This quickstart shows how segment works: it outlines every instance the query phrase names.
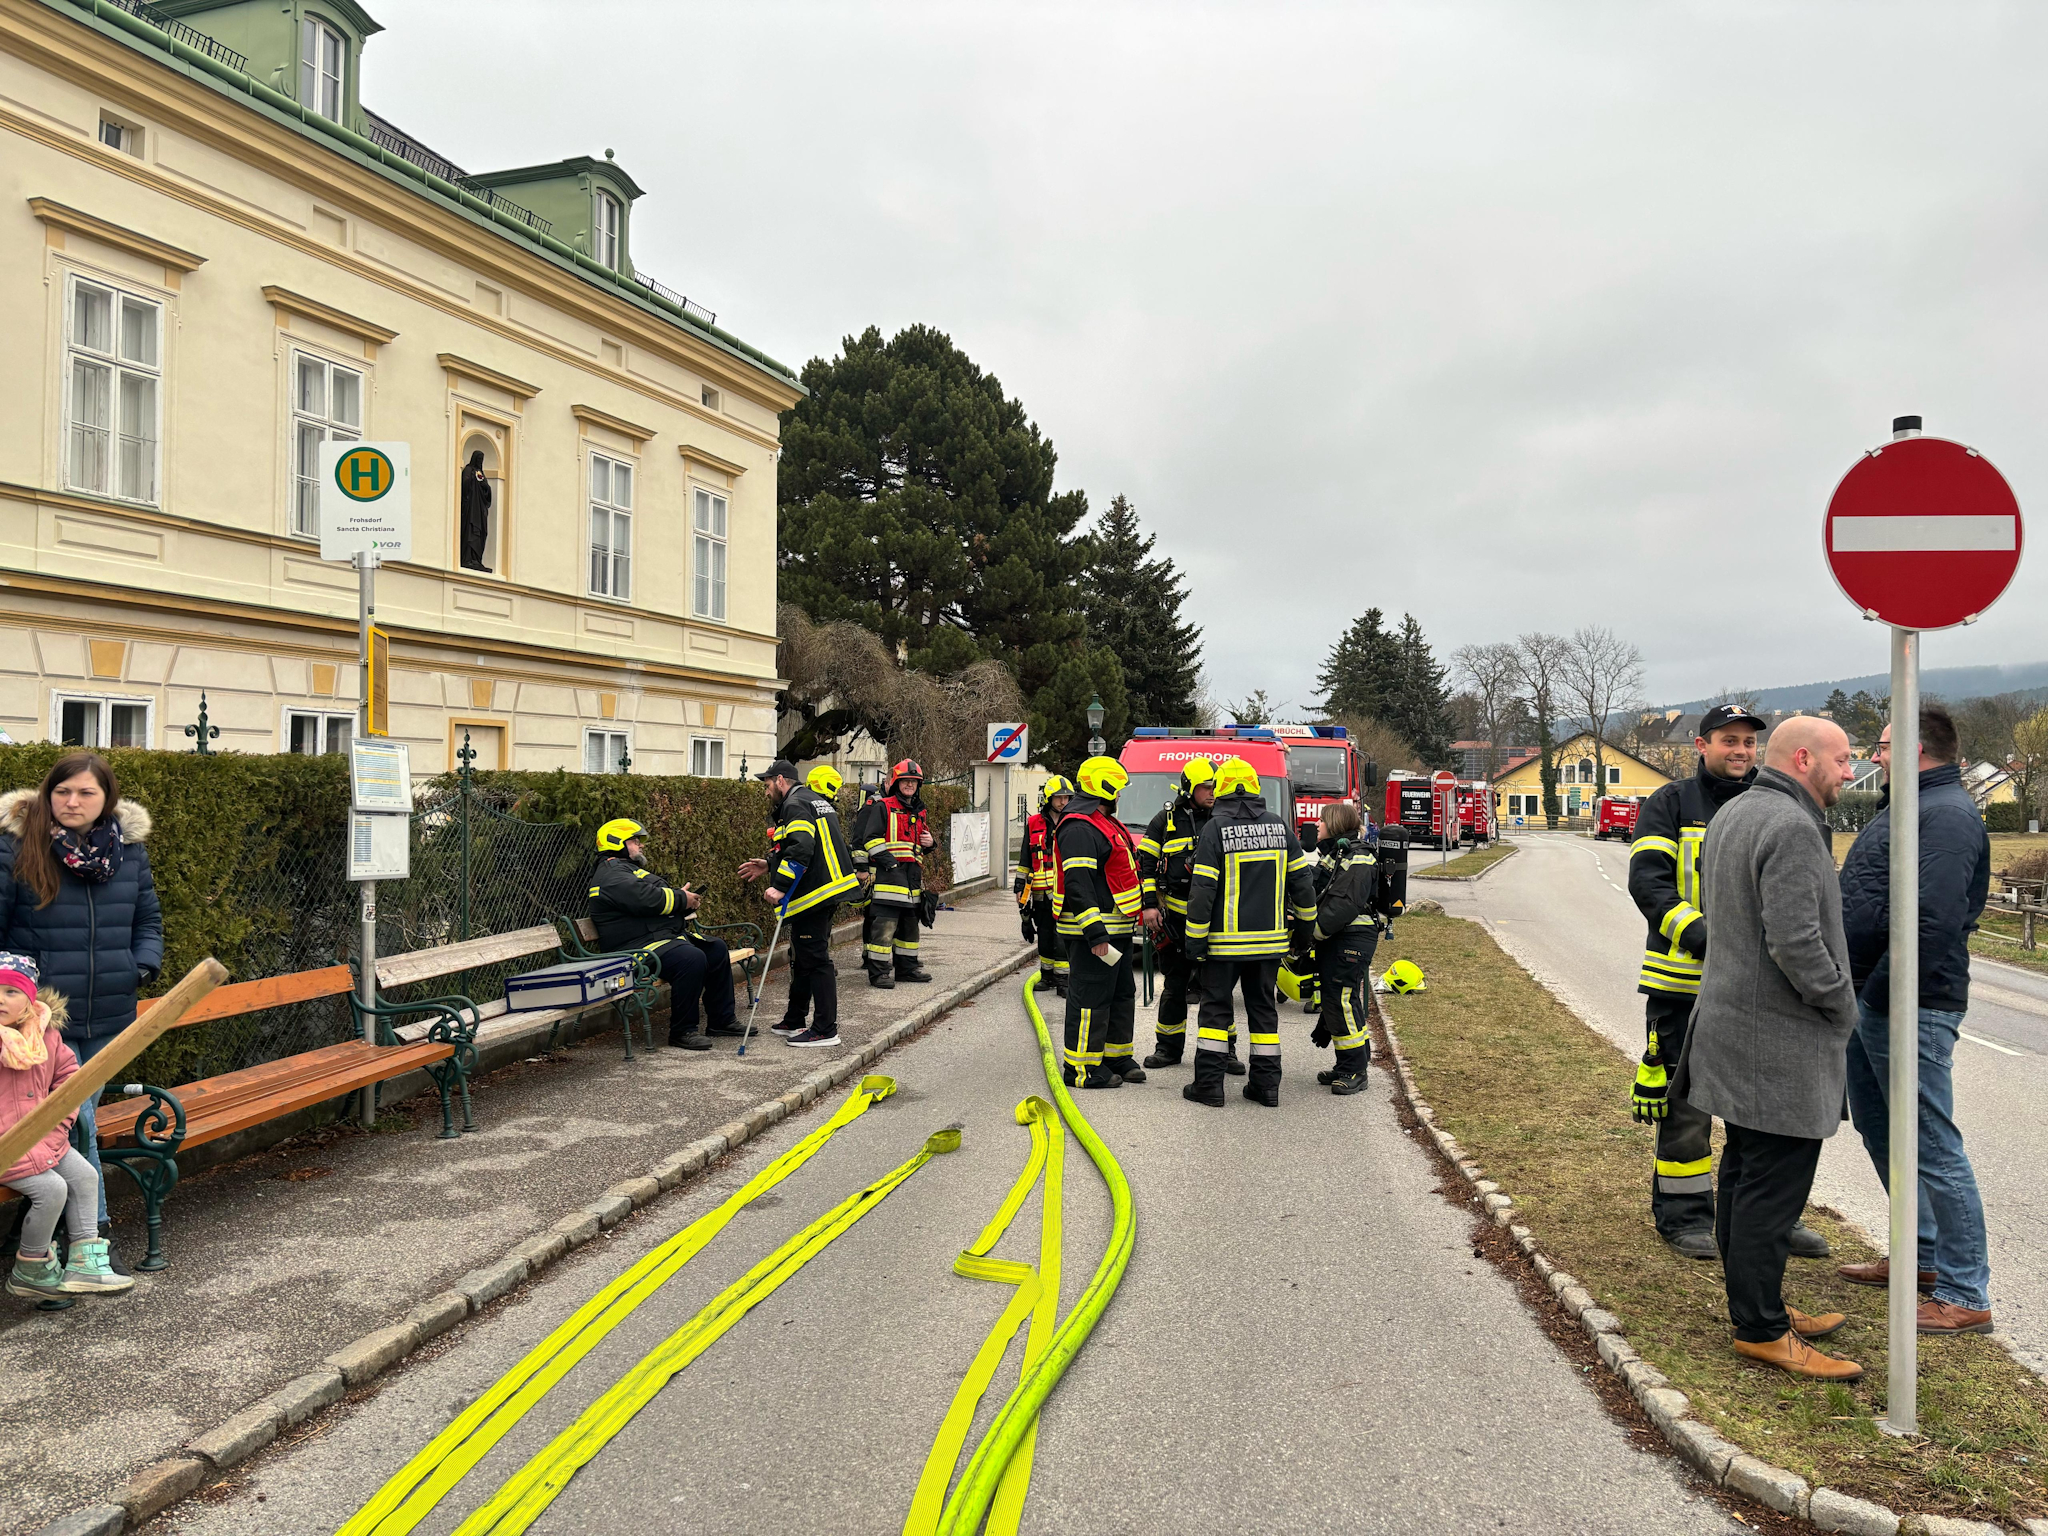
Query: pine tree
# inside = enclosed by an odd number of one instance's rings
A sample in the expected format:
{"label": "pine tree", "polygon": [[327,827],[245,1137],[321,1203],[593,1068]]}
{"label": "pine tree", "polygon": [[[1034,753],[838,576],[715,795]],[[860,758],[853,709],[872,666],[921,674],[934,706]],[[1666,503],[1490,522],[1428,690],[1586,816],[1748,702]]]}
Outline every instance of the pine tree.
{"label": "pine tree", "polygon": [[1382,717],[1386,723],[1411,742],[1417,755],[1428,765],[1447,766],[1450,756],[1450,721],[1448,708],[1447,669],[1437,662],[1418,622],[1409,614],[1404,614],[1401,631],[1395,640],[1400,666]]}
{"label": "pine tree", "polygon": [[[1376,717],[1393,724],[1388,710],[1401,685],[1404,666],[1400,640],[1384,630],[1385,616],[1381,610],[1373,607],[1360,616],[1333,645],[1315,681],[1322,697],[1316,708],[1325,717]],[[1403,736],[1413,740],[1407,730],[1397,727]]]}
{"label": "pine tree", "polygon": [[1195,722],[1201,660],[1201,630],[1180,618],[1187,596],[1185,580],[1170,558],[1151,556],[1156,538],[1143,532],[1129,500],[1118,494],[1092,540],[1093,558],[1080,584],[1090,641],[1111,651],[1121,664],[1130,720],[1133,724],[1188,725]]}

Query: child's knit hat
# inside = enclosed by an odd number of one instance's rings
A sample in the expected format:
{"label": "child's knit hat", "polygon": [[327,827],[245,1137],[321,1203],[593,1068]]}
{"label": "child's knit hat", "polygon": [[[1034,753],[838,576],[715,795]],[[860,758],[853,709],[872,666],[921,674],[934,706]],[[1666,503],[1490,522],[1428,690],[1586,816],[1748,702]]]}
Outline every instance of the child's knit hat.
{"label": "child's knit hat", "polygon": [[0,950],[0,984],[13,987],[25,993],[32,1002],[36,999],[39,979],[39,969],[33,958],[18,952]]}

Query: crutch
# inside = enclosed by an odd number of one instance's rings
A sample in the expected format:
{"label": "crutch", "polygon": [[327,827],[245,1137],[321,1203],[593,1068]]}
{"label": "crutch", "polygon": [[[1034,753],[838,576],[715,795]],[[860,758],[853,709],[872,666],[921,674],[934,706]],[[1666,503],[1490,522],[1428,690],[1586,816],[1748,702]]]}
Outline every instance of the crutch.
{"label": "crutch", "polygon": [[755,992],[737,1055],[743,1057],[746,1053],[761,996],[765,991],[766,982],[772,965],[772,959],[785,917],[789,900],[803,876],[804,867],[798,865],[788,880],[782,900],[778,905],[776,922],[763,966],[761,988]]}
{"label": "crutch", "polygon": [[1154,1003],[1154,985],[1156,958],[1156,941],[1152,931],[1141,926],[1139,931],[1143,988],[1143,1004],[1149,1008]]}

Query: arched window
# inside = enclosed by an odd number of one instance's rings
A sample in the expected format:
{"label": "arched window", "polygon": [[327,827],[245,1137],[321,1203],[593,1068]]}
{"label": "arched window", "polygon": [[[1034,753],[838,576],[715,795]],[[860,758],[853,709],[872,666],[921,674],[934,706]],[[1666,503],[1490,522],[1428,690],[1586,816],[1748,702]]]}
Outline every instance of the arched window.
{"label": "arched window", "polygon": [[466,467],[474,453],[482,452],[484,474],[491,493],[482,557],[483,569],[493,573],[505,575],[501,561],[504,518],[507,507],[501,444],[490,434],[473,426],[464,436],[461,448],[461,464]]}

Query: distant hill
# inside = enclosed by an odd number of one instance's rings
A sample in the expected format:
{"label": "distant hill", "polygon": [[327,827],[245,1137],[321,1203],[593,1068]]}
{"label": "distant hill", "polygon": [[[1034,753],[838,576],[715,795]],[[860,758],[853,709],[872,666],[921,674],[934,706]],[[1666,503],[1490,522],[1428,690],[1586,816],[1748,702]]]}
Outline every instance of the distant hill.
{"label": "distant hill", "polygon": [[[1921,683],[1923,693],[1953,702],[1971,698],[2015,692],[2039,694],[2048,702],[2048,661],[2008,666],[1978,666],[1925,669]],[[1760,690],[1755,697],[1760,708],[1775,710],[1817,709],[1824,704],[1830,692],[1837,688],[1851,696],[1861,689],[1880,696],[1890,692],[1889,672]],[[1695,699],[1666,707],[1690,712],[1704,710],[1719,699]]]}

